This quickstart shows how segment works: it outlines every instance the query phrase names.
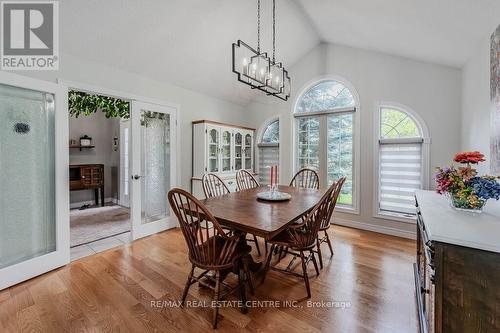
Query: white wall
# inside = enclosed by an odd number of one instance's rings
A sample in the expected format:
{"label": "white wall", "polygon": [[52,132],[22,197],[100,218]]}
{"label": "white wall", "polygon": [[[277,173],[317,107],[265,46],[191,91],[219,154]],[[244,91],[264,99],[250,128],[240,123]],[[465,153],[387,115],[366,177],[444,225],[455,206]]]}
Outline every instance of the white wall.
{"label": "white wall", "polygon": [[207,119],[228,122],[243,125],[249,125],[244,110],[241,106],[176,86],[167,82],[170,78],[165,78],[165,83],[145,78],[139,75],[130,73],[97,63],[83,60],[74,56],[66,54],[61,54],[60,70],[51,72],[33,71],[18,72],[21,74],[55,82],[59,77],[63,80],[89,84],[109,89],[121,91],[146,97],[153,98],[180,105],[180,124],[181,142],[180,163],[181,187],[190,190],[192,151],[191,122],[198,119]]}
{"label": "white wall", "polygon": [[361,191],[360,202],[360,214],[336,213],[338,219],[351,221],[351,225],[371,229],[375,228],[400,235],[409,235],[414,232],[415,226],[407,223],[374,218],[373,197],[374,178],[373,173],[375,139],[374,138],[374,115],[378,101],[401,103],[411,108],[423,118],[429,129],[432,141],[431,148],[431,177],[435,166],[448,164],[460,146],[461,73],[459,69],[426,63],[369,51],[331,44],[320,44],[290,69],[293,87],[291,101],[285,102],[266,97],[250,104],[247,108],[247,112],[251,118],[251,125],[258,128],[265,120],[274,115],[280,115],[280,147],[282,163],[281,182],[286,184],[292,176],[292,108],[295,99],[307,83],[326,75],[341,76],[353,85],[360,97],[361,137],[361,160],[359,161],[361,169],[360,186]]}
{"label": "white wall", "polygon": [[491,121],[490,112],[491,108],[490,97],[490,36],[486,36],[478,45],[475,52],[467,62],[463,69],[462,84],[462,106],[461,149],[465,151],[480,151],[485,155],[486,163],[479,164],[477,168],[480,173],[490,173],[490,131]]}

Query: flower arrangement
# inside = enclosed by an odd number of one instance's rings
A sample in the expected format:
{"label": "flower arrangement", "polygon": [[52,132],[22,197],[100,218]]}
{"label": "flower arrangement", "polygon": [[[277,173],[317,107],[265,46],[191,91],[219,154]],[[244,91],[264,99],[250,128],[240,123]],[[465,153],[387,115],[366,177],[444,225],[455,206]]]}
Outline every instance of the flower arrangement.
{"label": "flower arrangement", "polygon": [[471,164],[477,164],[485,161],[483,154],[477,151],[473,152],[463,152],[455,154],[454,161],[461,164],[458,168],[452,165],[445,168],[438,167],[435,179],[437,184],[436,191],[440,194],[448,194],[453,206],[460,209],[471,210],[481,210],[488,199],[500,200],[500,183],[497,181],[500,177],[488,176],[478,176],[476,169],[471,166]]}

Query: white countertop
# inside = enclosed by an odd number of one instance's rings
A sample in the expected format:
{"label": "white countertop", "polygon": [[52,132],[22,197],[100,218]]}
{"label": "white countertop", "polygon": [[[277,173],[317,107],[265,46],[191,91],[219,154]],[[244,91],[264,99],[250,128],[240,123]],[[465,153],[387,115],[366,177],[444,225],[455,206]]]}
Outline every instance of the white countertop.
{"label": "white countertop", "polygon": [[433,191],[424,191],[420,190],[416,192],[416,196],[420,209],[429,239],[433,241],[441,242],[485,250],[500,253],[500,202],[493,199],[488,201],[481,214],[476,214],[465,212],[456,211],[451,207],[445,197]]}

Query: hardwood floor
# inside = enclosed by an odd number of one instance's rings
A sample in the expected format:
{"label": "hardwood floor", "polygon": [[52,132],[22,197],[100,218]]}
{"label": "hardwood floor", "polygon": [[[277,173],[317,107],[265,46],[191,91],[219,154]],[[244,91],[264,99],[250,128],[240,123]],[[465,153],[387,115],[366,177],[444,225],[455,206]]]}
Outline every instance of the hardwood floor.
{"label": "hardwood floor", "polygon": [[[62,268],[0,292],[0,332],[211,332],[211,312],[209,308],[193,307],[184,309],[159,305],[179,300],[190,268],[183,238],[179,229],[168,231],[76,261]],[[247,315],[243,314],[235,307],[221,308],[218,328],[219,332],[371,332],[417,332],[412,266],[415,250],[415,241],[336,226],[330,229],[335,253],[330,261],[327,245],[323,249],[325,267],[318,278],[315,274],[313,264],[308,265],[314,306],[308,307],[307,301],[298,302],[295,307],[251,307]],[[253,276],[257,287],[256,294],[248,299],[264,301],[293,301],[303,298],[306,294],[303,281],[297,278],[270,271],[264,284],[260,286],[260,276]],[[187,300],[210,302],[212,292],[193,284]],[[327,302],[338,307],[318,307]],[[228,300],[236,300],[232,295]]]}

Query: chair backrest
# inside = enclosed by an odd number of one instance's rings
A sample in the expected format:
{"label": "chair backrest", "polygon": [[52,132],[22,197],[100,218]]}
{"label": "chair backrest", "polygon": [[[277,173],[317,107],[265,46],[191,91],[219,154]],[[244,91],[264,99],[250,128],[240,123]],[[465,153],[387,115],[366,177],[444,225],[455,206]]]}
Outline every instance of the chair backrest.
{"label": "chair backrest", "polygon": [[331,186],[335,188],[333,195],[333,204],[331,208],[328,212],[328,213],[322,221],[319,229],[323,229],[328,227],[331,222],[331,218],[339,196],[346,179],[346,177],[341,177]]}
{"label": "chair backrest", "polygon": [[236,179],[237,185],[239,191],[259,187],[260,185],[259,183],[251,173],[245,170],[239,170],[236,175]]}
{"label": "chair backrest", "polygon": [[342,178],[330,186],[317,204],[309,213],[304,220],[299,226],[288,229],[289,232],[294,242],[294,246],[303,248],[313,246],[316,242],[318,235],[318,233],[324,221],[329,221],[335,207],[340,190],[345,179]]}
{"label": "chair backrest", "polygon": [[312,169],[308,168],[303,168],[296,173],[292,179],[289,186],[304,188],[319,189],[319,177],[316,171]]}
{"label": "chair backrest", "polygon": [[210,173],[203,175],[202,180],[202,185],[205,196],[207,198],[215,197],[230,193],[229,189],[221,179],[217,175]]}
{"label": "chair backrest", "polygon": [[183,234],[188,246],[190,260],[199,266],[216,269],[218,267],[231,264],[232,257],[239,240],[239,236],[227,236],[216,219],[201,202],[189,193],[181,189],[175,188],[168,192],[168,199],[171,207],[178,219]]}

